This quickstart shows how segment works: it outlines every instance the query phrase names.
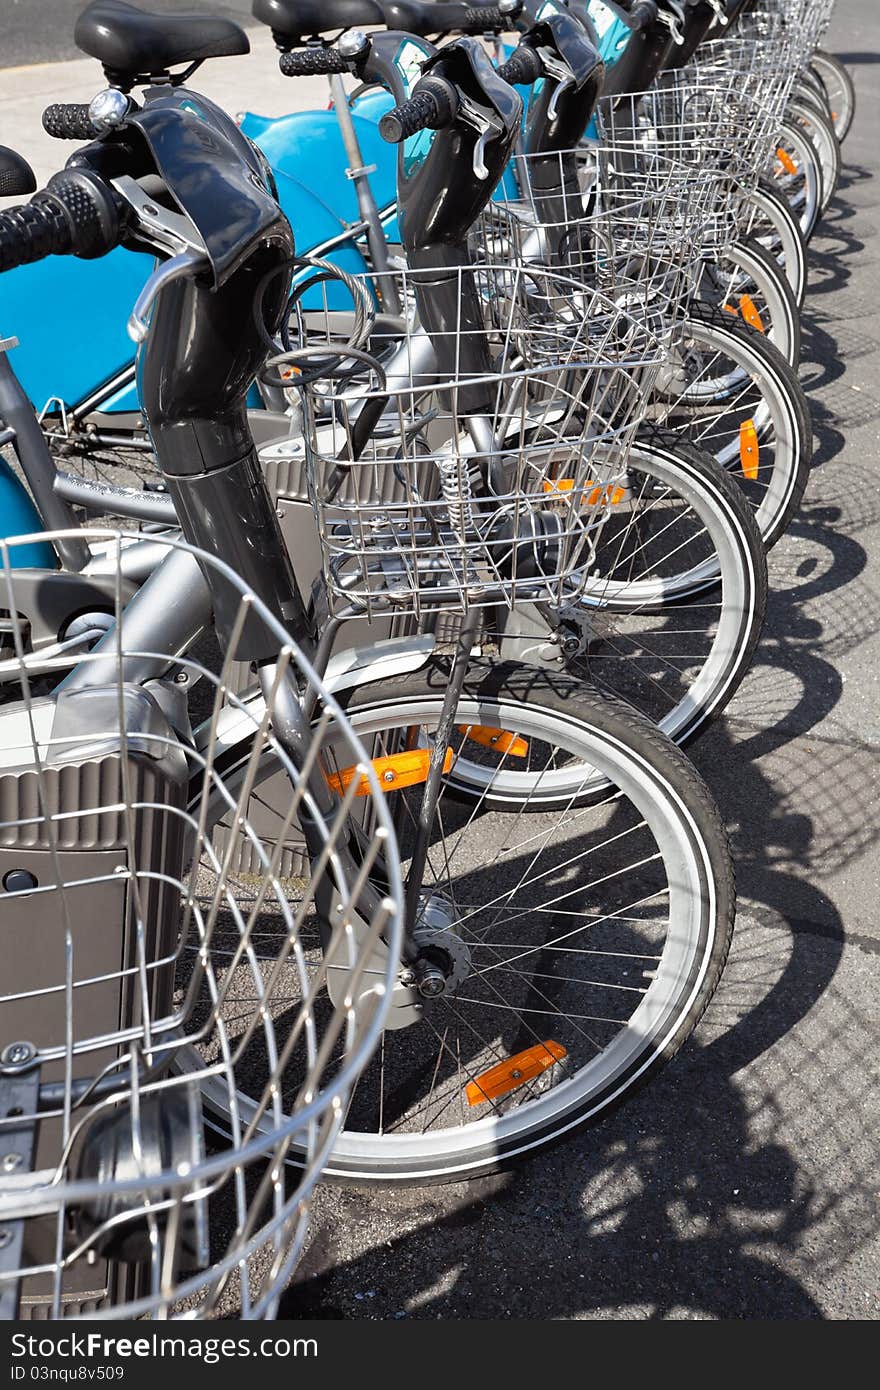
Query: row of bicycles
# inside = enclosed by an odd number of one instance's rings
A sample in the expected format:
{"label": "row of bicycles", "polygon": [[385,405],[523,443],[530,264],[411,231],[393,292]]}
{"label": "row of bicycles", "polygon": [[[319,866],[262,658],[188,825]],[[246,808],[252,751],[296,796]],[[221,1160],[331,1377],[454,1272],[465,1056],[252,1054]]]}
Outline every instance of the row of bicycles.
{"label": "row of bicycles", "polygon": [[767,554],[797,511],[811,461],[810,413],[796,374],[808,238],[835,188],[855,97],[845,69],[819,47],[833,6],[825,0],[443,0],[253,0],[289,78],[328,76],[329,106],[276,119],[230,115],[188,85],[200,63],[248,53],[247,34],[229,19],[94,0],[76,22],[76,44],[102,65],[107,86],[87,105],[49,106],[43,126],[77,148],[42,191],[17,153],[0,149],[0,194],[33,197],[0,213],[0,380],[3,597],[0,601],[0,899],[5,949],[0,1015],[0,1307],[7,1318],[272,1316],[305,1243],[310,1196],[319,1178],[404,1185],[468,1179],[540,1151],[634,1094],[683,1046],[715,991],[730,948],[736,899],[729,843],[708,789],[682,751],[732,700],[756,652],[767,603]]}

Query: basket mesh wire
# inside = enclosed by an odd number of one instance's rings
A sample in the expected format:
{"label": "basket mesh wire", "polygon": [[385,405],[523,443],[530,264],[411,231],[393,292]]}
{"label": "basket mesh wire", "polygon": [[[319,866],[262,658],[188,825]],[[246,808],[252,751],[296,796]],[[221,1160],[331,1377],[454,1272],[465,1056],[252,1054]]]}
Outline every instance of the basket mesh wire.
{"label": "basket mesh wire", "polygon": [[[775,40],[780,56],[788,62],[793,76],[808,63],[829,25],[834,7],[834,0],[769,0],[765,4],[744,12],[738,23],[737,32],[745,37],[755,37],[764,41],[770,34]],[[784,30],[780,36],[778,26],[781,20]],[[768,53],[768,62],[773,60]]]}
{"label": "basket mesh wire", "polygon": [[628,152],[619,162],[610,146],[582,146],[577,149],[538,155],[518,155],[512,161],[499,196],[489,205],[474,230],[475,254],[490,261],[530,266],[543,265],[604,293],[651,326],[652,332],[660,333],[692,286],[698,246],[697,230],[705,226],[717,200],[706,179],[696,187],[688,169],[657,151]]}
{"label": "basket mesh wire", "polygon": [[[508,262],[486,262],[453,270],[405,272],[402,278],[407,315],[399,321],[379,320],[368,345],[375,364],[341,380],[314,376],[305,391],[308,476],[321,541],[324,578],[330,609],[341,617],[392,611],[422,616],[426,609],[465,612],[473,606],[512,604],[519,599],[558,601],[585,583],[602,523],[626,487],[628,449],[663,354],[650,329],[609,298],[569,277]],[[323,333],[313,313],[310,342],[332,342],[339,325],[328,312]],[[435,320],[438,282],[447,308],[442,323]],[[417,306],[434,315],[430,335],[422,328]]]}
{"label": "basket mesh wire", "polygon": [[[132,646],[118,621],[131,589],[123,575],[137,537],[103,530],[85,534],[117,568],[106,608],[75,628],[79,638],[33,651],[16,590],[16,552],[32,538],[1,542],[8,646],[0,671],[0,867],[4,960],[0,1013],[0,1232],[0,1309],[5,1317],[271,1316],[305,1239],[309,1201],[360,1074],[380,1034],[399,948],[401,887],[393,832],[375,774],[341,713],[282,629],[226,567],[173,541],[150,537],[183,583],[218,575],[240,602],[228,653],[209,640],[172,662],[163,652],[159,611],[156,647]],[[278,846],[263,842],[249,816],[262,777],[281,768],[289,776],[288,824],[309,825],[310,867],[297,880],[281,877]],[[229,673],[244,625],[281,653],[268,699],[236,697]],[[313,709],[313,736],[296,764],[274,734],[271,711],[282,697]],[[348,841],[353,805],[368,835],[359,868],[346,869],[339,847]],[[206,1146],[203,1125],[206,1103],[226,1113],[232,1141]],[[362,882],[380,855],[383,890],[366,909]],[[83,688],[62,682],[78,654]],[[245,841],[255,873],[235,870]],[[218,850],[212,830],[221,817],[230,826]],[[93,639],[109,626],[102,648]]]}
{"label": "basket mesh wire", "polygon": [[[680,196],[672,203],[669,236],[682,246],[681,257],[690,265],[733,244],[737,238],[742,203],[763,173],[773,136],[773,119],[768,115],[759,78],[719,62],[705,62],[666,74],[656,88],[644,93],[635,93],[603,106],[600,130],[600,179],[611,188],[611,195],[623,201],[637,193],[645,201],[648,220],[664,220],[666,208],[651,201],[668,178],[666,167],[673,164]],[[603,160],[609,168],[603,179],[601,168]]]}
{"label": "basket mesh wire", "polygon": [[772,154],[798,67],[792,46],[787,39],[789,28],[777,15],[767,15],[761,36],[745,37],[739,33],[705,42],[697,50],[690,64],[683,72],[687,79],[703,87],[716,86],[727,89],[736,149],[731,155],[732,166],[740,183],[751,187],[763,173]]}

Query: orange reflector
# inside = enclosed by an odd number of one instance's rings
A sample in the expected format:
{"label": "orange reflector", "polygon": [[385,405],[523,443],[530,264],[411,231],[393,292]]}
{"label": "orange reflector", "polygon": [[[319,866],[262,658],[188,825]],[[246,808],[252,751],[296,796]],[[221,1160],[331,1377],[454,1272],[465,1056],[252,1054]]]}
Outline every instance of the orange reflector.
{"label": "orange reflector", "polygon": [[532,1046],[493,1067],[466,1085],[466,1095],[469,1105],[474,1106],[485,1101],[502,1097],[537,1077],[567,1055],[566,1047],[549,1040]]}
{"label": "orange reflector", "polygon": [[757,433],[753,420],[749,419],[742,422],[740,426],[740,452],[741,468],[745,477],[750,480],[755,480],[758,474],[759,460],[759,447]]}
{"label": "orange reflector", "polygon": [[[610,484],[603,485],[588,481],[585,485],[582,504],[595,506],[603,502],[614,506],[626,497],[626,488]],[[574,479],[544,480],[543,487],[544,493],[568,493],[574,488]]]}
{"label": "orange reflector", "polygon": [[734,316],[738,316],[739,312],[737,308],[733,305],[729,304],[723,304],[723,310],[729,314]]}
{"label": "orange reflector", "polygon": [[488,747],[502,754],[520,758],[527,756],[529,749],[529,744],[525,739],[503,730],[485,726],[469,726],[459,725],[459,731],[472,741],[483,746]]}
{"label": "orange reflector", "polygon": [[743,319],[747,324],[761,333],[765,332],[764,324],[759,311],[752,298],[747,294],[743,294],[740,298],[740,309]]}
{"label": "orange reflector", "polygon": [[587,505],[597,505],[601,503],[616,505],[625,498],[626,494],[625,488],[613,485],[588,485],[589,491],[585,493],[584,500]]}
{"label": "orange reflector", "polygon": [[[431,755],[430,749],[417,749],[374,759],[371,763],[383,791],[396,791],[406,787],[424,783],[427,778]],[[360,773],[357,765],[327,776],[328,785],[341,796],[357,778],[356,796],[369,795],[370,785],[367,776]],[[447,774],[451,769],[454,755],[452,748],[447,748],[443,771]]]}
{"label": "orange reflector", "polygon": [[781,147],[776,150],[776,156],[783,168],[788,174],[793,175],[797,173],[798,167],[796,163],[788,153]]}

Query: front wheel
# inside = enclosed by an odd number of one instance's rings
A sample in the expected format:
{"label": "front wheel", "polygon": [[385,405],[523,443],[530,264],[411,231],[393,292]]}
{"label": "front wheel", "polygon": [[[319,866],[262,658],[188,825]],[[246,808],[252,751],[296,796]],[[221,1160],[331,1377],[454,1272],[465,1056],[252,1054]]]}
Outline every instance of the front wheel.
{"label": "front wheel", "polygon": [[801,351],[801,330],[799,309],[794,292],[782,268],[770,252],[754,239],[746,238],[720,252],[705,265],[700,290],[702,298],[765,335],[793,367],[798,367]]}
{"label": "front wheel", "polygon": [[797,509],[805,488],[812,454],[812,428],[807,400],[792,367],[762,334],[712,306],[694,302],[680,326],[675,351],[656,386],[651,413],[668,429],[675,429],[708,452],[733,473],[754,511],[764,544],[769,547],[779,539]]}
{"label": "front wheel", "polygon": [[816,50],[810,62],[810,67],[822,83],[828,98],[829,109],[838,141],[843,142],[850,130],[856,109],[856,95],[853,80],[850,74],[837,57],[823,50]]}
{"label": "front wheel", "polygon": [[[729,948],[734,914],[733,876],[727,840],[711,798],[690,763],[658,731],[617,703],[600,698],[566,677],[526,666],[473,661],[455,718],[452,767],[443,780],[421,895],[420,929],[445,973],[446,986],[410,1025],[386,1032],[375,1058],[361,1079],[326,1171],[338,1179],[407,1185],[464,1179],[537,1153],[581,1125],[597,1120],[650,1079],[691,1034],[717,985]],[[373,759],[432,745],[443,706],[450,665],[438,657],[426,669],[351,693],[346,715]],[[390,794],[406,873],[422,792],[418,785]],[[588,786],[602,780],[608,790],[584,803],[572,790],[573,767]],[[291,977],[290,1016],[295,1017],[297,981]],[[249,1097],[240,1096],[240,1115],[250,1114]],[[271,939],[266,942],[266,970],[272,970]],[[318,938],[310,968],[320,970]],[[300,1078],[291,1074],[287,1085],[293,1095]]]}

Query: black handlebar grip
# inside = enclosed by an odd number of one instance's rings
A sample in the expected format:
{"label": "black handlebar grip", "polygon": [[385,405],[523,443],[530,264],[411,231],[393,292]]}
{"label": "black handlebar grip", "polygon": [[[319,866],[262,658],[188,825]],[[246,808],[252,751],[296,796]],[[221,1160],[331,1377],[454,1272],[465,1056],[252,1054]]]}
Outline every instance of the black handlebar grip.
{"label": "black handlebar grip", "polygon": [[459,101],[457,92],[453,84],[440,77],[428,75],[417,84],[410,99],[393,108],[383,115],[379,123],[380,134],[386,142],[396,144],[423,129],[438,129],[451,123],[458,111]]}
{"label": "black handlebar grip", "polygon": [[0,212],[0,272],[41,260],[49,255],[69,253],[71,236],[67,221],[61,209],[54,206],[32,202]]}
{"label": "black handlebar grip", "polygon": [[42,122],[44,130],[53,138],[79,140],[94,140],[99,133],[93,124],[89,114],[89,105],[80,103],[51,104],[43,113]]}
{"label": "black handlebar grip", "polygon": [[519,46],[508,60],[498,68],[498,75],[510,85],[530,86],[544,75],[543,64],[537,52],[527,44]]}
{"label": "black handlebar grip", "polygon": [[637,0],[630,11],[630,18],[635,29],[641,29],[646,27],[657,19],[658,7],[656,0]]}
{"label": "black handlebar grip", "polygon": [[497,6],[485,6],[469,7],[464,11],[461,28],[464,32],[470,31],[478,33],[509,32],[514,26],[514,22],[523,5],[518,5],[515,9],[504,12]]}
{"label": "black handlebar grip", "polygon": [[106,254],[118,244],[120,233],[120,215],[121,201],[110,185],[89,169],[69,169],[55,175],[50,179],[46,189],[36,194],[32,202],[46,203],[57,206],[66,218],[70,232],[72,252],[79,258],[92,259]]}
{"label": "black handlebar grip", "polygon": [[350,63],[335,49],[329,48],[311,48],[292,51],[284,53],[280,56],[279,65],[281,72],[288,77],[327,75],[350,72]]}
{"label": "black handlebar grip", "polygon": [[46,189],[36,194],[29,204],[18,206],[0,213],[0,271],[35,262],[51,255],[73,254],[88,259],[105,254],[118,244],[121,225],[119,205],[112,188],[91,171],[74,169],[53,176]]}

